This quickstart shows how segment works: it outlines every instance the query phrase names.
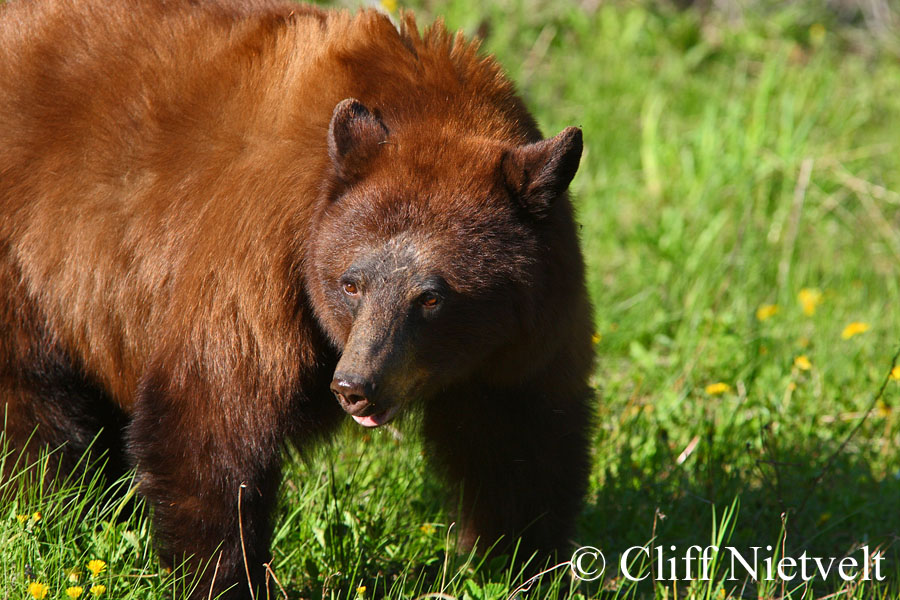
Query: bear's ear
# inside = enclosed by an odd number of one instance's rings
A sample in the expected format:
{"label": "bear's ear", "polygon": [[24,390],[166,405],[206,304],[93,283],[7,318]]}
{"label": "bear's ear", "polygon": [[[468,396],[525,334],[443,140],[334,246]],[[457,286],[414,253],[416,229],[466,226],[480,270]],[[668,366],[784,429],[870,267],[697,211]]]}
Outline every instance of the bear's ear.
{"label": "bear's ear", "polygon": [[357,177],[366,163],[377,150],[380,144],[386,140],[389,132],[383,122],[356,99],[348,98],[338,103],[333,112],[328,133],[328,149],[330,158],[339,177],[348,182]]}
{"label": "bear's ear", "polygon": [[501,164],[503,176],[507,185],[527,210],[539,218],[545,215],[556,198],[567,189],[578,168],[583,147],[581,130],[576,127],[568,127],[555,137],[523,146],[510,151],[503,156]]}

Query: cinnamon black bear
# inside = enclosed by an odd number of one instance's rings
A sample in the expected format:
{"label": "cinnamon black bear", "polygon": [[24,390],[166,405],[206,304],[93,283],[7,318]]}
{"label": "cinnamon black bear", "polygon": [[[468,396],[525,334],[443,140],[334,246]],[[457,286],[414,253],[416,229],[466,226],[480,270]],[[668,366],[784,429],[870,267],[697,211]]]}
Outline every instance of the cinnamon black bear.
{"label": "cinnamon black bear", "polygon": [[377,427],[412,408],[419,416],[431,457],[450,485],[466,543],[521,540],[523,551],[563,548],[582,498],[589,468],[591,316],[568,191],[582,152],[581,132],[572,127],[545,141],[496,61],[479,55],[475,45],[437,25],[420,34],[408,14],[398,27],[373,10],[353,15],[275,1],[41,0],[0,5],[0,409],[7,412],[7,437],[19,450],[66,444],[60,460],[71,466],[97,432],[120,466],[136,467],[142,493],[154,511],[155,543],[164,560],[218,561],[218,576],[208,568],[197,597],[232,586],[232,597],[247,597],[237,506],[241,492],[243,537],[253,584],[261,582],[285,442],[305,447],[330,435],[346,412],[363,427]]}

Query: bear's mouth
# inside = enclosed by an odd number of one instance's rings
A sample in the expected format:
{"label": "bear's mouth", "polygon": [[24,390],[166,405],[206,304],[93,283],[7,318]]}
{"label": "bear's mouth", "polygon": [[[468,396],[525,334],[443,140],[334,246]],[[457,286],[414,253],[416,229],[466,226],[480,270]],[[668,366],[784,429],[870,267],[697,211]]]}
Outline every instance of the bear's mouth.
{"label": "bear's mouth", "polygon": [[351,416],[359,425],[369,428],[379,427],[391,421],[396,415],[403,404],[402,402],[392,402],[386,398],[381,398],[381,401],[371,401],[372,396],[375,390],[375,385],[370,383],[360,383],[357,378],[336,374],[331,386],[331,390],[345,412]]}
{"label": "bear's mouth", "polygon": [[395,417],[400,406],[395,405],[382,412],[363,416],[351,415],[356,422],[362,426],[369,428],[373,428],[381,426],[389,422]]}

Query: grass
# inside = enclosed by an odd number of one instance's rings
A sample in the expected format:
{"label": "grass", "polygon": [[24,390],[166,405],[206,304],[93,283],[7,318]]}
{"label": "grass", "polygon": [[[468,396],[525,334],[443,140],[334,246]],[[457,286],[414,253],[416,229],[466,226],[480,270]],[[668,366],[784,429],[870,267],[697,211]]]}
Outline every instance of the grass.
{"label": "grass", "polygon": [[[900,598],[900,381],[888,378],[900,339],[900,53],[891,39],[880,40],[814,3],[767,5],[731,21],[720,13],[678,12],[654,2],[575,3],[501,0],[486,6],[474,0],[423,1],[414,5],[425,17],[443,15],[450,27],[486,36],[485,47],[507,67],[548,135],[574,123],[584,129],[586,153],[573,185],[596,315],[598,361],[595,378],[598,420],[590,494],[575,543],[602,548],[610,565],[602,580],[578,584],[559,569],[526,597],[681,598]],[[272,570],[290,598],[413,598],[432,592],[470,600],[506,598],[521,581],[499,561],[488,563],[452,551],[453,532],[436,477],[428,472],[414,431],[367,433],[348,427],[332,447],[310,461],[290,461],[277,523]],[[163,598],[177,574],[161,573],[151,550],[148,521],[141,503],[129,518],[115,518],[127,480],[116,495],[89,481],[71,482],[54,493],[20,484],[35,473],[23,469],[19,478],[3,484],[13,499],[0,503],[0,600],[28,597],[28,582],[48,584],[50,598],[64,598],[70,570],[79,570],[81,587],[103,583],[110,598]],[[744,549],[770,545],[777,556],[859,557],[859,546],[883,549],[886,581],[847,583],[834,576],[807,582],[729,580],[727,556],[720,554],[712,581],[628,582],[617,569],[622,552],[636,544],[683,548],[715,542]],[[90,559],[102,559],[109,567],[93,580],[85,568]],[[865,323],[866,330],[846,338],[842,334],[850,323]],[[811,312],[799,298],[821,294]],[[270,597],[282,597],[273,578]]]}

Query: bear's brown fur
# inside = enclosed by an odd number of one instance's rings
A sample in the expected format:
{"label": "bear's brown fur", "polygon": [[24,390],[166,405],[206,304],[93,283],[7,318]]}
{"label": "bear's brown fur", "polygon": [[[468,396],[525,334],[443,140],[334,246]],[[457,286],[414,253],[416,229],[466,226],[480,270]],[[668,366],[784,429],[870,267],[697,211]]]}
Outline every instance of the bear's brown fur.
{"label": "bear's brown fur", "polygon": [[[408,404],[416,406],[433,460],[459,494],[464,542],[521,541],[523,551],[554,550],[566,543],[585,488],[589,455],[591,323],[568,188],[581,154],[581,134],[573,127],[543,142],[534,122],[494,60],[478,55],[476,45],[435,26],[420,35],[410,15],[396,27],[378,12],[332,12],[283,2],[44,0],[0,6],[0,404],[7,412],[7,437],[19,449],[68,444],[60,459],[70,466],[102,427],[101,445],[111,450],[111,468],[136,467],[142,492],[154,510],[154,540],[165,562],[186,556],[218,562],[216,581],[207,569],[198,598],[245,580],[240,527],[253,585],[261,581],[285,440],[304,447],[331,434],[345,411],[364,426],[382,425]],[[243,598],[249,591],[244,583],[230,593]]]}

